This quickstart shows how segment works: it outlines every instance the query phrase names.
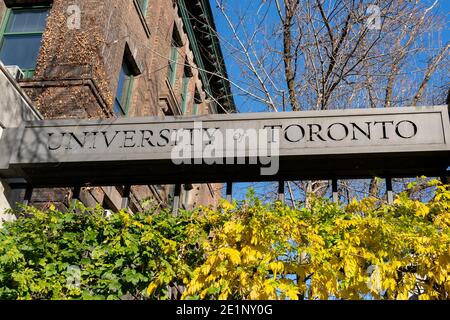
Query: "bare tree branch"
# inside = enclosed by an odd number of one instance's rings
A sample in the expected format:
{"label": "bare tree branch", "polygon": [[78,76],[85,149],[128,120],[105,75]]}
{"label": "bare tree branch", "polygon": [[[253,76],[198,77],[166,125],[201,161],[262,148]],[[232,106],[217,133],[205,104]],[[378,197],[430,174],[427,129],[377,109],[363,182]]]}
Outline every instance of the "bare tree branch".
{"label": "bare tree branch", "polygon": [[412,101],[411,105],[416,106],[418,102],[421,98],[430,79],[439,64],[439,63],[447,52],[450,47],[450,43],[449,43],[438,53],[428,66],[425,76],[421,84],[420,85],[418,90]]}

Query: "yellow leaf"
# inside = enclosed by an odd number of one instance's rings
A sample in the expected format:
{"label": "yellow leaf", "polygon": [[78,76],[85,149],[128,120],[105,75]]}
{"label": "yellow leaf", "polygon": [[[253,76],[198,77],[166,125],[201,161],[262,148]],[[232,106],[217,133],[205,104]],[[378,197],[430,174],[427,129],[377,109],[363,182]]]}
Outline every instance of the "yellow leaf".
{"label": "yellow leaf", "polygon": [[409,291],[406,291],[399,293],[396,298],[396,300],[407,300],[409,299],[408,292]]}
{"label": "yellow leaf", "polygon": [[153,282],[148,286],[147,291],[148,296],[150,296],[155,292],[158,287],[158,285],[154,282]]}
{"label": "yellow leaf", "polygon": [[383,280],[383,288],[389,290],[394,291],[396,286],[396,282],[395,279],[390,278]]}
{"label": "yellow leaf", "polygon": [[234,208],[234,207],[230,202],[226,201],[224,201],[221,206],[222,208],[223,209],[228,211],[229,210],[235,209]]}
{"label": "yellow leaf", "polygon": [[241,263],[240,253],[238,250],[230,248],[223,248],[219,250],[224,254],[228,255],[232,263],[236,265]]}
{"label": "yellow leaf", "polygon": [[228,295],[228,291],[225,290],[221,292],[218,298],[220,300],[227,300],[229,293]]}
{"label": "yellow leaf", "polygon": [[299,292],[298,288],[290,286],[285,293],[288,298],[292,300],[298,300],[299,298],[298,296]]}
{"label": "yellow leaf", "polygon": [[355,259],[352,258],[348,256],[344,258],[344,270],[346,275],[351,275],[355,273],[356,272],[357,264],[355,260]]}
{"label": "yellow leaf", "polygon": [[419,217],[425,217],[429,214],[430,210],[430,208],[428,206],[424,205],[420,205],[420,206],[416,212],[416,215]]}

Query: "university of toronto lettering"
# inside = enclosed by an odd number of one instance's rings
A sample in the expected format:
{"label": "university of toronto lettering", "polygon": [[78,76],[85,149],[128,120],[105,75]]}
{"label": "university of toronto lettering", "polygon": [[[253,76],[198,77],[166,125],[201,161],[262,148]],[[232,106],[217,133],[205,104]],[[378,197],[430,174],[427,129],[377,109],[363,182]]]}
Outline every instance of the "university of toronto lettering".
{"label": "university of toronto lettering", "polygon": [[[6,129],[2,137],[4,150],[0,155],[0,172],[12,177],[24,176],[38,184],[46,179],[42,172],[50,172],[57,184],[64,183],[70,178],[73,183],[104,183],[121,182],[124,175],[136,183],[152,181],[156,183],[176,182],[181,177],[186,180],[215,182],[230,179],[242,181],[275,181],[295,175],[299,178],[320,179],[331,176],[362,177],[387,174],[405,176],[420,174],[439,175],[447,169],[450,150],[450,125],[447,106],[430,107],[317,111],[214,115],[186,117],[148,118],[128,118],[89,120],[54,120],[28,122],[23,128]],[[111,171],[117,175],[111,177]]]}
{"label": "university of toronto lettering", "polygon": [[209,165],[220,164],[261,164],[261,175],[276,175],[279,169],[280,144],[284,144],[288,148],[292,146],[300,148],[319,143],[327,142],[340,143],[338,142],[389,140],[393,138],[404,140],[412,139],[420,132],[417,124],[409,120],[392,121],[334,122],[327,125],[299,121],[294,123],[265,125],[257,130],[253,128],[231,128],[223,129],[215,127],[204,128],[202,121],[194,122],[193,128],[185,128],[175,129],[165,128],[157,130],[151,128],[136,130],[106,130],[74,132],[75,131],[48,132],[48,140],[47,147],[49,152],[74,152],[94,150],[99,148],[103,150],[114,149],[124,149],[136,151],[153,152],[167,147],[171,147],[171,159],[175,165],[205,164]]}
{"label": "university of toronto lettering", "polygon": [[[186,143],[193,146],[201,140],[207,145],[211,145],[222,132],[219,128],[203,128],[201,121],[192,129],[164,129],[157,131],[151,129],[141,130],[88,131],[78,132],[48,132],[48,151],[83,149],[96,149],[100,144],[104,148],[152,148],[175,147],[181,143]],[[287,126],[279,125],[267,125],[258,133],[266,135],[268,144],[279,142],[277,136],[281,132],[281,138],[288,143],[296,143],[311,144],[322,141],[324,142],[359,141],[389,140],[393,138],[412,139],[418,134],[419,128],[417,124],[409,120],[400,121],[378,121],[358,123],[352,122],[348,124],[337,122],[324,127],[320,124],[313,123],[303,124],[291,124]],[[243,129],[229,129],[227,134],[232,136],[234,141],[252,137],[253,132]],[[236,140],[236,136],[241,137]]]}

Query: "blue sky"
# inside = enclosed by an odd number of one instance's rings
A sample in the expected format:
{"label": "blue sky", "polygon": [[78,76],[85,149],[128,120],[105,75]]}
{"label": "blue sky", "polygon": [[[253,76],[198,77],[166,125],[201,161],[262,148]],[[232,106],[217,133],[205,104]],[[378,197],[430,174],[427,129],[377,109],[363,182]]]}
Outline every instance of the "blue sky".
{"label": "blue sky", "polygon": [[[228,51],[224,40],[231,38],[231,33],[227,22],[218,8],[216,4],[216,0],[210,0],[211,5],[216,24],[217,30],[219,34],[223,39],[221,44],[223,48],[228,74],[231,81],[238,82],[241,77],[241,69]],[[258,11],[260,0],[221,0],[227,8],[227,13],[231,13],[235,12],[251,14],[250,16],[255,16],[253,13]],[[242,97],[239,93],[241,92],[236,87],[232,86],[233,93],[237,108],[239,112],[255,112],[266,111],[254,101],[248,101],[248,99]],[[438,0],[437,9],[435,9],[446,16],[446,26],[440,35],[443,43],[448,43],[450,40],[450,0]],[[273,9],[265,23],[275,22],[273,23],[278,23],[278,17]],[[436,0],[421,0],[426,5],[432,4]],[[265,0],[264,3],[275,2],[272,0]],[[369,4],[376,1],[368,1]],[[245,23],[249,23],[247,20]]]}
{"label": "blue sky", "polygon": [[[260,1],[250,0],[223,0],[223,2],[230,11],[228,12],[257,12]],[[238,89],[232,87],[233,92],[236,105],[239,112],[254,112],[263,111],[260,105],[241,96]],[[216,24],[217,30],[221,37],[226,39],[231,37],[231,33],[227,22],[219,10],[216,5],[216,0],[210,0]],[[229,77],[233,82],[238,82],[241,76],[241,69],[229,53],[226,45],[222,39],[222,47]],[[443,44],[450,42],[450,0],[439,0],[437,10],[446,17],[446,25],[441,34]],[[252,184],[244,183],[234,184],[233,190],[235,199],[243,199],[249,186],[257,188],[260,194],[264,194],[267,189],[267,184],[263,183]],[[278,23],[278,17],[272,14],[267,22],[273,21]],[[431,4],[435,0],[423,0],[423,4]],[[266,0],[267,3],[272,0]],[[372,3],[369,0],[368,4]]]}

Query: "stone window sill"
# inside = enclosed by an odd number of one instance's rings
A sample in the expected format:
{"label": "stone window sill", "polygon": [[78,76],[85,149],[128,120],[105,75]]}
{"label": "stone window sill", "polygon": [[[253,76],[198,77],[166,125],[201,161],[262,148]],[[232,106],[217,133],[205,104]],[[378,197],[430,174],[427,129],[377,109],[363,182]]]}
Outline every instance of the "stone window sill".
{"label": "stone window sill", "polygon": [[178,102],[176,98],[174,90],[171,85],[169,80],[166,77],[165,81],[167,88],[168,89],[164,90],[160,97],[160,99],[167,101],[169,107],[174,115],[181,115],[181,110]]}

